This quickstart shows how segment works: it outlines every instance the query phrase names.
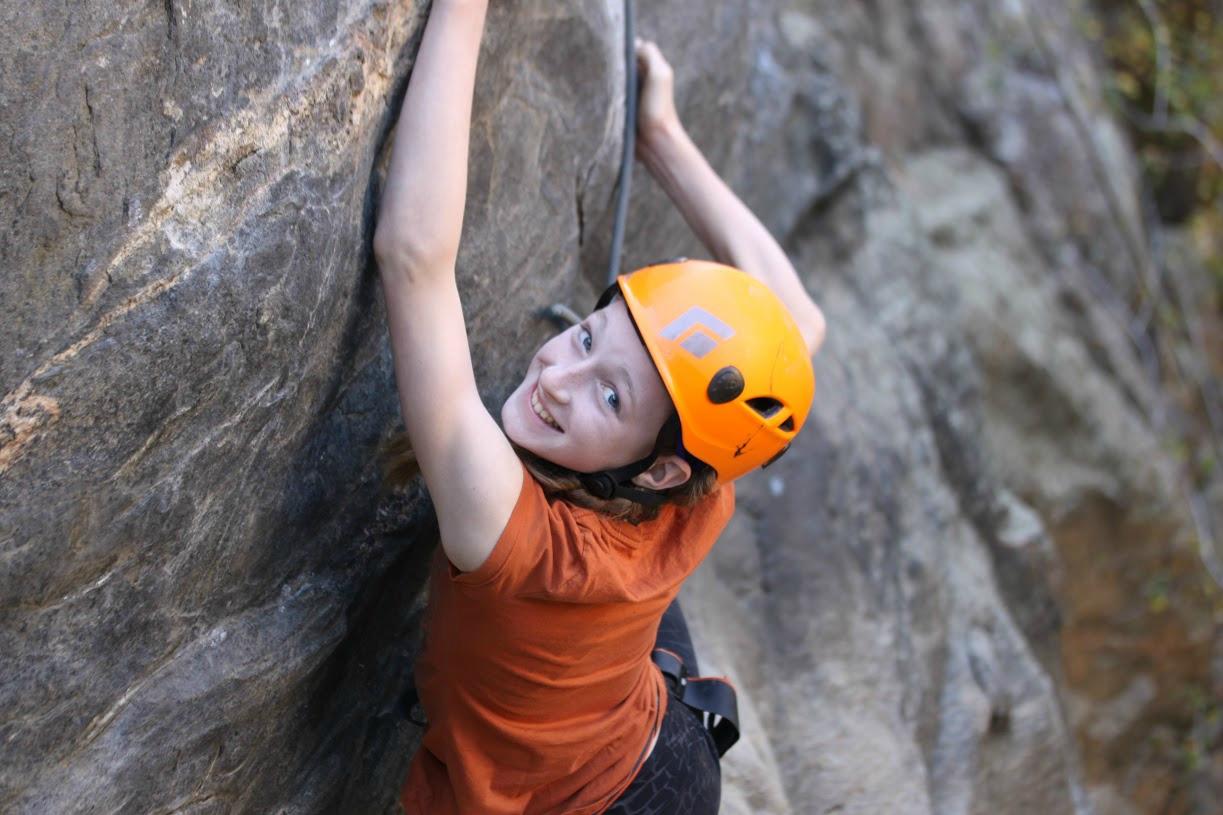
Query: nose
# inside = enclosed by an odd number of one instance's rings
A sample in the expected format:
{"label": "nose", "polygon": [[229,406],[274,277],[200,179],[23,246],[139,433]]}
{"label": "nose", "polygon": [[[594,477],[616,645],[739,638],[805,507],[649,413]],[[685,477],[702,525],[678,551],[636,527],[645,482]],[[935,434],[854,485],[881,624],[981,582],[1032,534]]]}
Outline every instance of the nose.
{"label": "nose", "polygon": [[553,401],[560,404],[568,404],[570,400],[570,395],[572,379],[572,366],[560,364],[546,366],[540,371],[538,383],[541,390]]}

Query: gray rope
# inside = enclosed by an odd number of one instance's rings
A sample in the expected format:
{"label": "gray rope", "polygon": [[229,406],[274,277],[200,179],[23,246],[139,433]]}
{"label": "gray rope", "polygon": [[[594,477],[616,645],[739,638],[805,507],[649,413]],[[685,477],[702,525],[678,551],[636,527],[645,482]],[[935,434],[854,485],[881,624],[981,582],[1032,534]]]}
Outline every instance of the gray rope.
{"label": "gray rope", "polygon": [[634,12],[633,0],[625,0],[625,70],[626,84],[625,121],[622,158],[618,186],[618,192],[609,257],[607,281],[610,286],[619,276],[625,224],[631,189],[631,182],[634,159],[638,93],[637,67],[635,45]]}
{"label": "gray rope", "polygon": [[[612,234],[609,250],[607,286],[615,283],[620,271],[625,225],[631,190],[631,182],[635,151],[638,95],[638,81],[635,42],[634,0],[625,0],[625,74],[626,82],[624,134],[616,203]],[[556,303],[542,310],[539,314],[558,325],[567,327],[579,323],[580,317],[564,303]]]}

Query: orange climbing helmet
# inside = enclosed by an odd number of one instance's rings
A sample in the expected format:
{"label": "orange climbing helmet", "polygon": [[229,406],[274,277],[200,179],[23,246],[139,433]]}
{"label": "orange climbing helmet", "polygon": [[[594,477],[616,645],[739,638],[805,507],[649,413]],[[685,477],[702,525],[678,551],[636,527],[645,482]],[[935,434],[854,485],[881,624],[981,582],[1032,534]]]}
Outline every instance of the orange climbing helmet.
{"label": "orange climbing helmet", "polygon": [[808,415],[815,391],[814,374],[804,339],[789,310],[764,283],[735,268],[711,262],[680,259],[651,266],[617,277],[618,288],[678,413],[683,449],[716,471],[719,483],[726,483],[779,457],[788,447]]}

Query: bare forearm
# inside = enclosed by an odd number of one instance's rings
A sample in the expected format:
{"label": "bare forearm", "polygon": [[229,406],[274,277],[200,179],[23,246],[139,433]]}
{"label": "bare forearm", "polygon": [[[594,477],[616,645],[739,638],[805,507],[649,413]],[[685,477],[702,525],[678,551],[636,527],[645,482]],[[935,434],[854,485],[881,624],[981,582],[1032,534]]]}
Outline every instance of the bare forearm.
{"label": "bare forearm", "polygon": [[718,261],[739,268],[765,282],[791,310],[813,354],[823,340],[824,317],[807,293],[787,255],[768,230],[718,175],[679,123],[673,122],[639,141],[639,156],[679,210],[696,235]]}
{"label": "bare forearm", "polygon": [[760,245],[773,240],[764,241],[759,233],[767,231],[715,172],[681,126],[676,125],[660,131],[654,138],[642,140],[639,150],[640,158],[680,211],[697,236],[718,261],[731,265],[759,267],[760,263],[747,263],[767,248]]}
{"label": "bare forearm", "polygon": [[457,254],[465,204],[469,135],[475,75],[487,4],[486,0],[435,0],[409,83],[396,128],[389,170],[375,234],[374,248],[384,272],[387,266],[408,265],[451,266]]}

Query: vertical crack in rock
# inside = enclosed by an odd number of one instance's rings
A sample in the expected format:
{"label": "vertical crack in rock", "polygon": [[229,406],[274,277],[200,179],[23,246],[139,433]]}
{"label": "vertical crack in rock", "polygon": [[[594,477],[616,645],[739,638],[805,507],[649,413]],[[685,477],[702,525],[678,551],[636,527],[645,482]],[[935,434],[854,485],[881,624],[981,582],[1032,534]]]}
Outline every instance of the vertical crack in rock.
{"label": "vertical crack in rock", "polygon": [[176,10],[174,4],[174,0],[164,0],[164,6],[166,17],[166,39],[172,42],[176,42],[177,38],[177,25]]}
{"label": "vertical crack in rock", "polygon": [[1103,192],[1113,224],[1122,236],[1132,264],[1135,279],[1142,287],[1150,265],[1150,257],[1141,236],[1135,233],[1131,220],[1125,216],[1125,208],[1121,200],[1121,194],[1116,187],[1113,175],[1104,164],[1100,149],[1092,133],[1081,95],[1075,92],[1073,84],[1066,77],[1046,35],[1042,20],[1034,19],[1043,13],[1028,3],[1017,4],[1020,13],[1052,78],[1089,162],[1092,173],[1099,187]]}
{"label": "vertical crack in rock", "polygon": [[585,217],[583,197],[583,187],[580,175],[575,181],[575,201],[576,219],[578,232],[577,237],[577,245],[579,252],[585,244]]}
{"label": "vertical crack in rock", "polygon": [[89,82],[84,82],[83,86],[84,100],[88,115],[93,159],[93,168],[95,176],[100,176],[102,172],[102,166],[97,134],[98,128],[95,109],[91,99],[91,92]]}

